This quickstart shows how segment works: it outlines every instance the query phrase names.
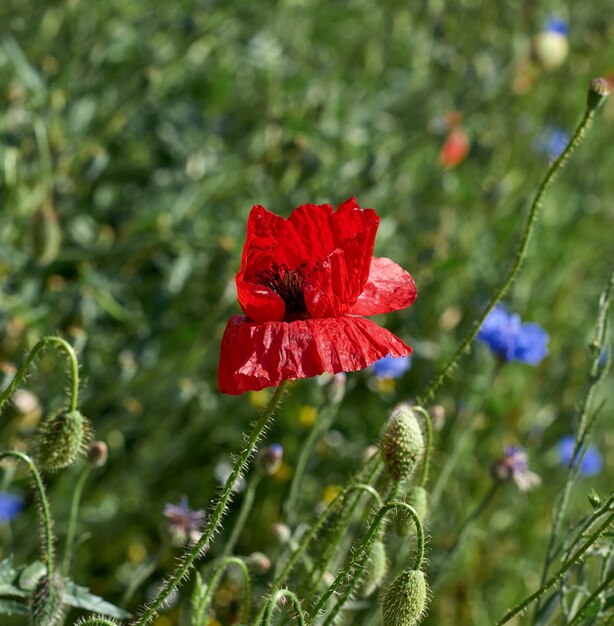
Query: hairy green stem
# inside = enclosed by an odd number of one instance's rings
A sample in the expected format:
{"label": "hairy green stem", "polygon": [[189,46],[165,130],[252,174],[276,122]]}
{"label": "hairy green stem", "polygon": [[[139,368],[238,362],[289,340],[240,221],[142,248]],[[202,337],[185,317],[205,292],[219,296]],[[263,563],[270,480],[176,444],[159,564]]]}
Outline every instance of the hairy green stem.
{"label": "hairy green stem", "polygon": [[[243,559],[231,556],[223,558],[220,562],[216,564],[211,577],[207,584],[206,592],[200,600],[197,610],[197,617],[204,617],[214,594],[225,571],[229,566],[234,565],[238,566],[241,571],[243,579],[243,592],[241,612],[239,616],[239,624],[248,624],[251,602],[251,584],[249,571]],[[199,626],[201,622],[196,619],[195,624]]]}
{"label": "hairy green stem", "polygon": [[174,572],[164,584],[156,597],[145,606],[140,616],[132,622],[132,626],[144,626],[152,621],[169,596],[180,584],[187,575],[195,561],[206,553],[213,536],[219,529],[228,504],[231,499],[235,482],[247,466],[256,448],[257,443],[269,425],[274,412],[280,401],[290,381],[285,380],[278,386],[267,407],[254,425],[243,450],[240,454],[223,488],[222,492],[206,525],[201,536],[194,546],[189,549],[180,561]]}
{"label": "hairy green stem", "polygon": [[531,239],[545,192],[552,183],[572,153],[582,142],[594,116],[595,109],[587,109],[576,128],[568,144],[562,153],[550,166],[533,199],[513,264],[502,284],[495,290],[483,312],[474,323],[471,329],[456,351],[444,367],[418,399],[416,403],[420,405],[424,405],[434,398],[435,393],[439,388],[451,375],[477,335],[482,324],[491,311],[507,292],[520,271],[525,260],[529,243]]}
{"label": "hairy green stem", "polygon": [[339,404],[332,406],[324,406],[319,412],[316,420],[306,440],[301,449],[287,499],[284,504],[284,511],[286,515],[286,519],[289,526],[293,526],[295,522],[299,510],[298,503],[299,494],[301,489],[306,467],[315,445],[320,437],[330,426],[338,411]]}
{"label": "hairy green stem", "polygon": [[100,617],[96,617],[94,618],[89,618],[84,621],[77,622],[76,626],[119,626],[120,622],[113,621]]}
{"label": "hairy green stem", "polygon": [[9,451],[0,452],[0,460],[7,457],[17,458],[26,464],[32,476],[37,494],[38,498],[38,506],[45,537],[44,543],[42,547],[43,556],[46,568],[47,578],[51,577],[54,571],[53,529],[49,505],[41,477],[41,476],[32,459],[27,455],[17,451],[11,450]]}
{"label": "hairy green stem", "polygon": [[425,487],[429,476],[430,462],[432,454],[432,442],[433,436],[432,423],[430,415],[422,406],[412,406],[412,410],[418,412],[423,416],[424,420],[425,446],[425,451],[418,484],[421,487]]}
{"label": "hairy green stem", "polygon": [[411,516],[416,527],[417,541],[417,551],[415,561],[412,569],[417,570],[421,569],[424,558],[424,531],[418,515],[414,508],[405,502],[396,501],[384,504],[379,510],[360,545],[352,555],[334,581],[313,608],[309,618],[313,620],[318,613],[326,604],[328,600],[339,588],[343,583],[349,574],[353,571],[354,567],[363,557],[371,547],[383,519],[391,510],[402,509]]}
{"label": "hairy green stem", "polygon": [[72,499],[67,532],[65,549],[62,567],[62,573],[65,577],[69,575],[70,568],[73,555],[73,548],[75,536],[78,515],[83,489],[92,468],[88,463],[84,468],[79,477],[75,486]]}
{"label": "hairy green stem", "polygon": [[509,611],[497,622],[495,626],[501,626],[509,621],[516,615],[521,613],[534,601],[557,582],[573,565],[579,561],[586,552],[614,521],[614,513],[611,513],[599,528],[589,536],[587,540],[582,545],[563,565],[557,572],[553,575],[535,592],[515,607]]}
{"label": "hairy green stem", "polygon": [[78,403],[79,380],[78,361],[75,351],[69,343],[60,337],[56,336],[50,336],[42,339],[37,342],[30,352],[23,365],[16,374],[11,382],[0,396],[0,412],[3,406],[23,380],[28,373],[31,366],[40,351],[50,345],[54,346],[65,353],[68,359],[70,370],[70,383],[69,410],[72,411],[76,410]]}
{"label": "hairy green stem", "polygon": [[280,589],[275,591],[268,600],[261,620],[254,623],[260,626],[270,626],[274,609],[281,600],[289,600],[292,604],[297,621],[300,626],[306,626],[300,602],[295,594],[291,591],[287,589]]}

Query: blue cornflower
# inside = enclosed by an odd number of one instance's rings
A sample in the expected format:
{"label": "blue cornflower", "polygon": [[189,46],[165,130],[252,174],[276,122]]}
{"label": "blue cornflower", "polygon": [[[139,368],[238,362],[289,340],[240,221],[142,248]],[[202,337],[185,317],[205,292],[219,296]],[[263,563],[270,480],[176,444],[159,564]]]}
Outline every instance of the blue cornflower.
{"label": "blue cornflower", "polygon": [[[581,475],[590,476],[595,475],[599,473],[603,466],[603,460],[600,453],[594,446],[590,445],[587,450],[580,464],[579,470]],[[567,435],[560,439],[558,443],[558,447],[562,463],[565,467],[569,467],[575,444],[575,437],[572,435]]]}
{"label": "blue cornflower", "polygon": [[23,500],[20,496],[6,492],[0,492],[0,522],[13,520],[23,509],[24,505]]}
{"label": "blue cornflower", "polygon": [[486,343],[494,354],[505,361],[517,360],[534,366],[539,364],[547,354],[548,334],[536,323],[522,323],[519,314],[509,313],[502,305],[497,305],[489,314],[484,321],[478,333],[478,339]]}
{"label": "blue cornflower", "polygon": [[545,31],[557,33],[566,37],[568,36],[569,32],[569,24],[563,19],[556,16],[552,16],[546,21],[544,29]]}
{"label": "blue cornflower", "polygon": [[167,503],[164,508],[163,514],[168,520],[167,525],[173,544],[181,547],[187,543],[195,544],[201,536],[201,529],[205,519],[205,511],[201,510],[193,510],[189,507],[187,498],[183,497],[178,505]]}
{"label": "blue cornflower", "polygon": [[566,131],[558,127],[550,125],[545,128],[533,143],[533,150],[538,153],[546,156],[551,160],[558,158],[565,149],[570,139],[570,134]]}
{"label": "blue cornflower", "polygon": [[382,379],[397,379],[402,377],[404,373],[410,369],[412,360],[411,356],[395,358],[389,355],[373,363],[373,371],[376,377]]}

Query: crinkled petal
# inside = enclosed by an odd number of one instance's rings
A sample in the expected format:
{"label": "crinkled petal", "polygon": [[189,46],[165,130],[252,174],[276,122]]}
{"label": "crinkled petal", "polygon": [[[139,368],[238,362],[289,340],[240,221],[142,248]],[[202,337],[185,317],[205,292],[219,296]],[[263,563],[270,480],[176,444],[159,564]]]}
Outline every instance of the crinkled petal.
{"label": "crinkled petal", "polygon": [[355,301],[355,294],[350,289],[350,281],[348,277],[348,271],[343,250],[336,250],[312,272],[305,284],[304,297],[308,311],[313,318],[337,317],[346,314]]}
{"label": "crinkled petal", "polygon": [[386,355],[396,357],[409,355],[412,349],[387,330],[364,318],[349,316],[281,322],[253,323],[243,316],[233,316],[228,322],[222,342],[218,376],[220,392],[233,395],[277,385],[283,380],[312,377],[327,372],[333,373],[354,371],[365,368]]}
{"label": "crinkled petal", "polygon": [[352,314],[369,316],[403,309],[412,305],[416,298],[417,293],[414,281],[410,274],[390,259],[373,257],[371,261],[368,279],[361,294],[350,311]]}
{"label": "crinkled petal", "polygon": [[247,317],[256,322],[275,321],[281,320],[285,317],[286,307],[282,298],[268,287],[254,283],[246,282],[239,273],[236,278],[237,293],[239,302],[243,311]]}

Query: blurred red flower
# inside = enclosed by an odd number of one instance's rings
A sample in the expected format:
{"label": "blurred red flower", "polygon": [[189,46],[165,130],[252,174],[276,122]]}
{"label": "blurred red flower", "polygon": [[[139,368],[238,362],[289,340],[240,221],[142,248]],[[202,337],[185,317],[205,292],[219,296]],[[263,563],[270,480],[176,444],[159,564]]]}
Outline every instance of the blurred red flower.
{"label": "blurred red flower", "polygon": [[240,269],[236,277],[238,299],[245,315],[235,315],[228,322],[222,341],[218,378],[220,391],[231,395],[278,385],[282,380],[311,377],[327,372],[335,373],[359,370],[388,355],[395,357],[410,355],[412,349],[390,332],[361,316],[384,313],[409,307],[416,298],[415,284],[409,273],[387,258],[375,258],[372,254],[379,218],[373,209],[362,209],[352,197],[334,210],[332,206],[307,204],[296,208],[286,220],[259,206],[253,206],[248,220],[247,233]]}
{"label": "blurred red flower", "polygon": [[456,166],[462,162],[466,157],[469,151],[470,145],[469,139],[466,133],[461,126],[453,126],[450,131],[443,146],[440,151],[439,158],[440,162],[444,167],[451,168]]}

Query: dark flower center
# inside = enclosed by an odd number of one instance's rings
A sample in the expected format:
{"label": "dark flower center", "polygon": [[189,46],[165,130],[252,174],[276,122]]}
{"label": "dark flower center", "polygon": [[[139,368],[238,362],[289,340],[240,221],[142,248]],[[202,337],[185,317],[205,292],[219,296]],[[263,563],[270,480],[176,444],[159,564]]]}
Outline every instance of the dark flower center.
{"label": "dark flower center", "polygon": [[310,316],[305,302],[304,295],[305,282],[310,273],[307,267],[306,261],[295,269],[291,270],[285,264],[279,265],[274,264],[269,270],[263,271],[258,274],[258,283],[263,285],[269,288],[280,296],[286,305],[286,320],[306,319]]}

